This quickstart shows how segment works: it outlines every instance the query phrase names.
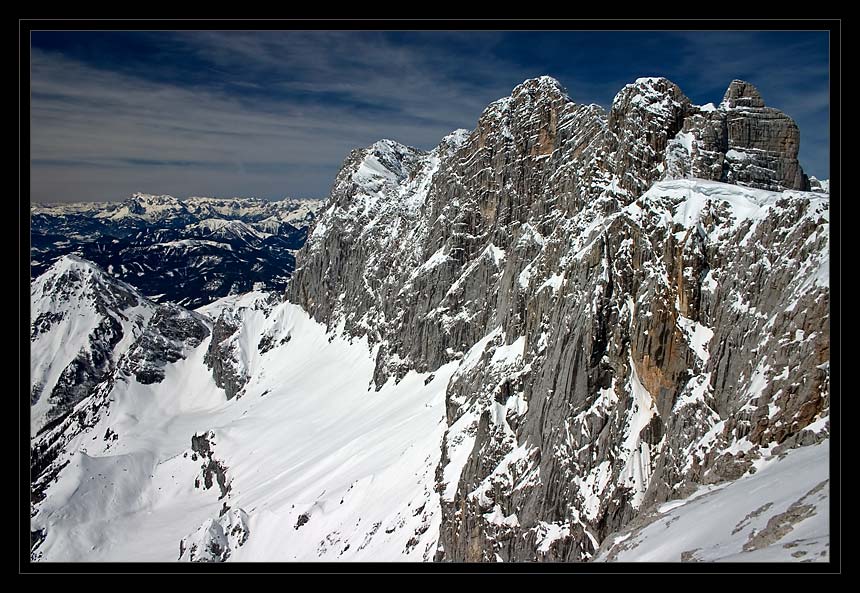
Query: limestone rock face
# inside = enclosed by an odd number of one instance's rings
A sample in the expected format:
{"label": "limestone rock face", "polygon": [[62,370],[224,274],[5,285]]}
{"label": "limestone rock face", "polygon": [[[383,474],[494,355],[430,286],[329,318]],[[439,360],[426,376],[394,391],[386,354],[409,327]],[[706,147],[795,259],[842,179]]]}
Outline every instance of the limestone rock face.
{"label": "limestone rock face", "polygon": [[224,389],[227,401],[240,396],[250,377],[249,368],[254,357],[264,353],[274,345],[271,337],[266,336],[256,344],[257,348],[253,350],[243,348],[242,344],[248,341],[247,335],[253,330],[248,326],[264,317],[271,309],[274,302],[270,293],[254,291],[237,297],[228,297],[221,301],[222,305],[217,315],[213,315],[215,320],[212,329],[212,337],[203,361],[211,371],[216,385]]}
{"label": "limestone rock face", "polygon": [[675,84],[660,78],[639,79],[618,93],[608,113],[598,106],[574,104],[557,81],[544,77],[525,82],[483,112],[474,131],[456,131],[427,153],[386,140],[349,155],[302,251],[287,296],[334,332],[366,337],[377,350],[375,385],[399,379],[411,368],[428,373],[451,361],[460,362],[446,392],[447,431],[436,479],[443,511],[437,560],[589,560],[604,538],[654,504],[688,494],[695,485],[735,478],[749,470],[764,451],[806,444],[826,437],[829,411],[829,198],[800,191],[806,182],[797,162],[798,130],[789,117],[766,107],[752,85],[734,81],[720,107],[692,105]]}
{"label": "limestone rock face", "polygon": [[778,110],[767,107],[757,89],[751,83],[735,80],[730,85],[718,109],[693,108],[684,123],[683,135],[678,138],[688,147],[686,158],[690,160],[686,176],[709,179],[775,191],[789,189],[810,190],[809,181],[802,171],[797,158],[800,140],[799,128],[790,117]]}
{"label": "limestone rock face", "polygon": [[608,119],[610,133],[607,150],[614,157],[612,171],[620,181],[622,187],[634,195],[639,195],[660,177],[661,164],[668,145],[682,128],[686,115],[691,111],[691,103],[678,86],[664,78],[640,78],[635,83],[625,86],[614,99]]}
{"label": "limestone rock face", "polygon": [[765,103],[758,90],[751,84],[747,82],[739,80],[733,80],[730,85],[725,94],[722,103],[727,109],[744,108],[765,108]]}

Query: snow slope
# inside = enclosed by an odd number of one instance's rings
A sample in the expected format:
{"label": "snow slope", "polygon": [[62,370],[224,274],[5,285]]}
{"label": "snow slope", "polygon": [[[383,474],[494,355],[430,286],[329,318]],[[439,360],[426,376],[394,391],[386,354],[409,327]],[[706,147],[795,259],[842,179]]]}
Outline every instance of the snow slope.
{"label": "snow slope", "polygon": [[[444,391],[454,366],[442,367],[432,377],[411,372],[396,385],[392,379],[378,391],[369,390],[375,361],[365,341],[351,343],[325,334],[325,329],[292,304],[282,302],[263,315],[258,310],[243,331],[250,342],[264,334],[276,337],[274,348],[247,358],[251,378],[241,398],[227,402],[203,361],[210,337],[185,359],[167,367],[163,382],[150,385],[118,381],[109,397],[111,405],[91,430],[83,432],[65,448],[70,465],[59,474],[33,519],[32,530],[46,529],[45,540],[34,553],[37,559],[51,561],[173,561],[179,559],[181,539],[185,560],[194,545],[197,560],[227,519],[240,517],[245,541],[234,538],[229,561],[390,560],[430,560],[435,552],[440,520],[439,499],[433,490],[444,430]],[[207,490],[201,455],[191,449],[193,435],[206,435],[214,460],[226,469],[227,494],[215,484]],[[218,313],[223,307],[252,305],[253,294],[208,307]],[[222,519],[219,514],[226,504],[230,510]]]}
{"label": "snow slope", "polygon": [[829,525],[829,439],[819,444],[792,450],[762,463],[758,471],[736,481],[703,487],[686,499],[664,503],[637,525],[607,538],[595,561],[648,562],[708,561],[749,562],[828,561],[830,550]]}

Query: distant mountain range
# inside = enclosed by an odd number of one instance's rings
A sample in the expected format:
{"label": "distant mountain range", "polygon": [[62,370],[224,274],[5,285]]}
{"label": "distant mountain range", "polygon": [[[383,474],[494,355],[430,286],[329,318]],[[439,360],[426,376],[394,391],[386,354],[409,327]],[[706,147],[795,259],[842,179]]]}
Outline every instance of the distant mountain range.
{"label": "distant mountain range", "polygon": [[157,196],[139,193],[122,202],[94,203],[36,204],[31,207],[31,278],[35,279],[61,257],[68,254],[78,255],[99,265],[111,276],[129,283],[155,302],[174,302],[192,309],[227,295],[246,292],[256,287],[271,290],[283,290],[295,266],[295,253],[305,242],[308,227],[322,202],[310,199],[269,201],[253,198],[218,198],[196,197],[181,199],[166,195]]}

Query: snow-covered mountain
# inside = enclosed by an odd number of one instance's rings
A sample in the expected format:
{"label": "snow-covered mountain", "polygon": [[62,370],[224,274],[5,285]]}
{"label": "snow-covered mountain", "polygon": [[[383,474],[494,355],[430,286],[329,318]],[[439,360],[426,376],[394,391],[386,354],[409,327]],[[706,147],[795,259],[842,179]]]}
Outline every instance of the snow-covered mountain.
{"label": "snow-covered mountain", "polygon": [[[820,183],[814,192],[796,160],[799,132],[790,117],[766,107],[752,84],[733,80],[720,105],[695,106],[666,79],[640,79],[620,91],[609,111],[574,103],[555,80],[543,77],[527,81],[487,108],[474,131],[455,131],[428,153],[386,139],[349,154],[301,252],[286,294],[256,291],[228,296],[182,315],[181,330],[152,322],[162,307],[135,293],[135,307],[155,313],[132,326],[175,354],[139,368],[149,346],[109,349],[111,363],[83,376],[73,396],[34,439],[33,559],[42,560],[417,560],[422,561],[829,560],[829,197]],[[268,240],[269,229],[207,223],[195,222],[199,242],[225,230],[249,243]],[[90,268],[108,309],[133,318],[121,292],[133,290]],[[50,322],[57,290],[40,276],[31,307]],[[64,331],[91,345],[94,322]],[[57,278],[76,260],[59,260],[44,277]]]}
{"label": "snow-covered mountain", "polygon": [[[270,218],[299,226],[301,221],[312,221],[318,206],[318,200],[285,198],[281,200],[267,200],[241,197],[229,198],[191,197],[182,199],[167,195],[154,195],[142,193],[136,193],[122,202],[86,202],[76,203],[62,202],[31,205],[31,223],[37,231],[43,224],[55,229],[57,224],[81,222],[74,217],[85,215],[116,233],[124,228],[136,230],[151,226],[155,223],[172,226],[207,219],[241,220],[247,222],[256,222]],[[45,221],[44,217],[57,220]]]}
{"label": "snow-covered mountain", "polygon": [[45,425],[64,416],[114,369],[116,362],[127,350],[152,317],[157,307],[142,297],[131,287],[106,277],[95,265],[73,256],[66,256],[58,261],[49,272],[38,278],[31,287],[31,433],[35,434]]}
{"label": "snow-covered mountain", "polygon": [[193,308],[227,295],[250,291],[256,285],[272,290],[283,290],[295,265],[295,252],[304,244],[308,227],[321,204],[319,200],[294,200],[268,201],[250,198],[219,199],[194,197],[182,200],[169,196],[136,194],[124,202],[36,205],[31,208],[31,277],[36,278],[62,255],[75,254],[98,264],[112,276],[133,285],[156,302],[173,302]]}
{"label": "snow-covered mountain", "polygon": [[817,442],[828,433],[805,428],[829,416],[829,198],[812,192],[797,162],[799,132],[789,116],[766,107],[752,84],[733,80],[719,106],[695,106],[667,79],[642,78],[620,90],[608,113],[594,105],[576,105],[555,80],[545,77],[527,81],[485,110],[473,132],[455,134],[429,154],[383,141],[349,156],[302,253],[287,296],[334,332],[367,337],[377,350],[375,385],[413,370],[430,372],[454,361],[459,365],[446,390],[447,431],[439,473],[443,515],[437,560],[588,560],[604,538],[652,506],[691,493],[698,484],[738,478],[775,448]]}

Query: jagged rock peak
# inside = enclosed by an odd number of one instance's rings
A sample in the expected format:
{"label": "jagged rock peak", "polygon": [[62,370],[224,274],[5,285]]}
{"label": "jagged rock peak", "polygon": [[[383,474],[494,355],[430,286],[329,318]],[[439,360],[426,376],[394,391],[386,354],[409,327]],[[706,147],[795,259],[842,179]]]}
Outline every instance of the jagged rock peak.
{"label": "jagged rock peak", "polygon": [[752,108],[761,108],[765,107],[764,101],[756,87],[750,83],[742,80],[735,79],[730,84],[724,96],[721,107],[728,109],[747,107]]}
{"label": "jagged rock peak", "polygon": [[556,95],[561,95],[567,98],[568,96],[567,91],[563,85],[556,79],[550,76],[545,75],[534,78],[528,79],[514,88],[511,96],[515,98],[520,95],[527,93],[531,95],[545,94]]}
{"label": "jagged rock peak", "polygon": [[670,103],[677,106],[691,104],[689,100],[678,85],[664,77],[640,77],[634,82],[626,85],[617,94],[613,100],[611,108],[612,112],[626,111],[632,107],[639,107],[651,111],[657,106],[667,107]]}
{"label": "jagged rock peak", "polygon": [[442,143],[458,146],[465,142],[472,131],[465,129],[461,128],[451,132],[443,138]]}
{"label": "jagged rock peak", "polygon": [[386,179],[390,181],[401,180],[407,176],[413,162],[427,153],[416,148],[410,147],[390,139],[381,139],[365,149],[358,151],[355,171],[353,179],[359,183],[365,183],[370,179]]}
{"label": "jagged rock peak", "polygon": [[472,131],[461,128],[453,131],[444,137],[435,150],[436,153],[441,156],[449,156],[458,150],[467,143],[468,139]]}
{"label": "jagged rock peak", "polygon": [[386,153],[423,152],[418,149],[403,144],[394,140],[386,138],[383,138],[372,144],[368,149],[369,150],[376,153]]}
{"label": "jagged rock peak", "polygon": [[495,119],[501,117],[508,117],[515,112],[521,113],[524,108],[527,112],[539,106],[552,105],[563,105],[572,102],[565,89],[559,81],[549,76],[541,76],[525,80],[514,88],[510,95],[499,99],[490,104],[483,112],[480,120]]}

